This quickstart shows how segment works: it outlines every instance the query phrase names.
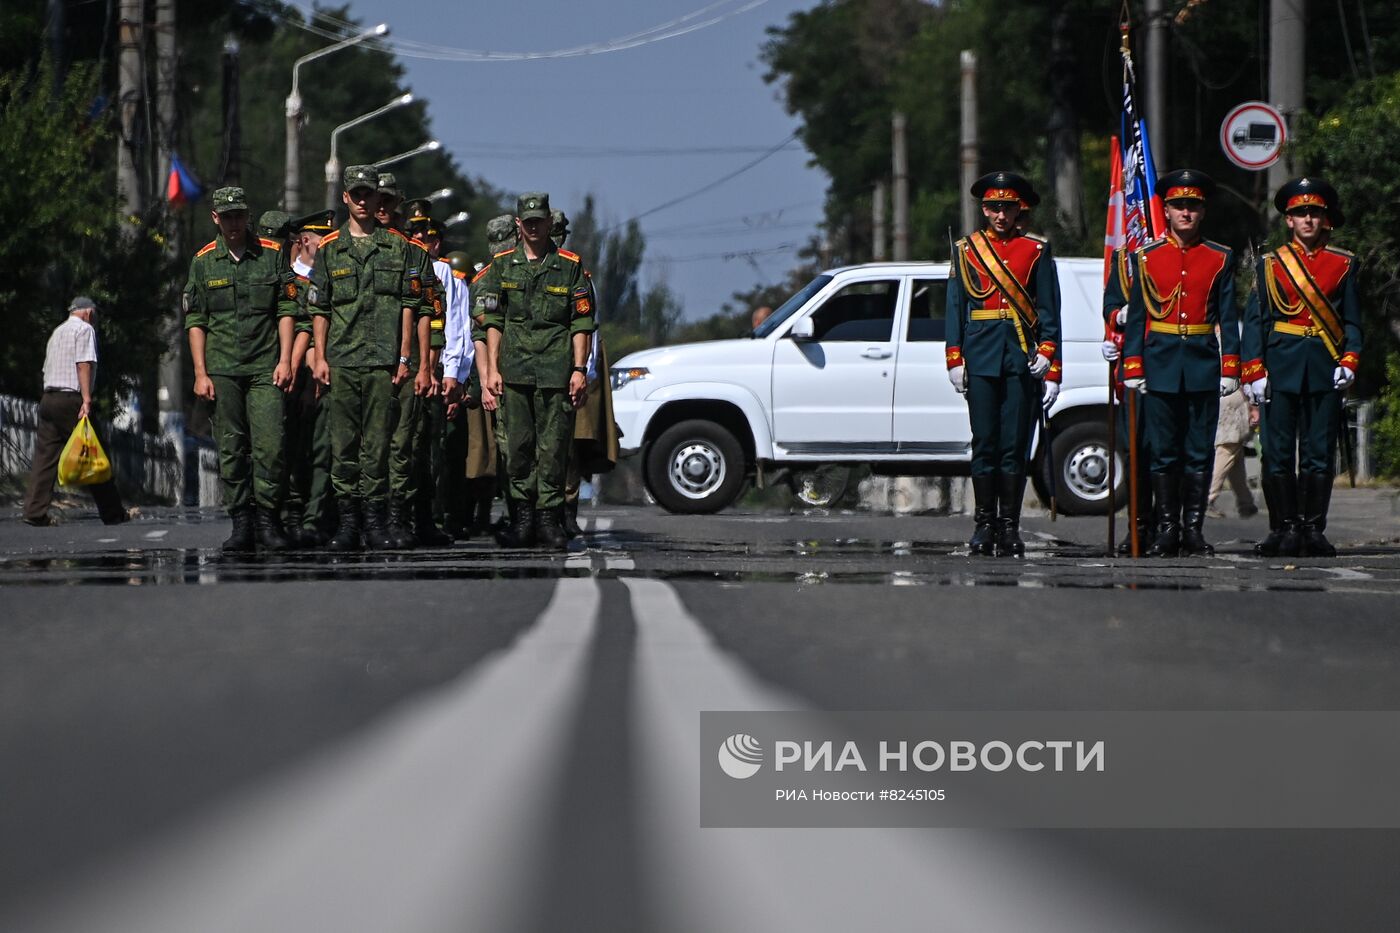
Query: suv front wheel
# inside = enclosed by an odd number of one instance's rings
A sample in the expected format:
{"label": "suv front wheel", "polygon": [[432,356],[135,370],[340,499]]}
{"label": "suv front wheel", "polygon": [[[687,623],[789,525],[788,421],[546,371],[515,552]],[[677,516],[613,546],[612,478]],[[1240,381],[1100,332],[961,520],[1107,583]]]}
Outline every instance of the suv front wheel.
{"label": "suv front wheel", "polygon": [[714,513],[730,505],[738,495],[745,477],[745,465],[743,451],[737,439],[725,428],[711,421],[695,419],[681,422],[665,430],[649,447],[646,458],[646,478],[648,487],[658,503],[671,512],[693,514]]}

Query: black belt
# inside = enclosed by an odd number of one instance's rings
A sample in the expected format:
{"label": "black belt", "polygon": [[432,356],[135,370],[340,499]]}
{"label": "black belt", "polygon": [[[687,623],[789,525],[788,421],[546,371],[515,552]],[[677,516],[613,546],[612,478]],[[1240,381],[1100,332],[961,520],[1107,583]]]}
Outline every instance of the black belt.
{"label": "black belt", "polygon": [[80,394],[81,390],[76,389],[72,389],[52,387],[44,387],[44,393],[46,394],[50,393],[61,394]]}

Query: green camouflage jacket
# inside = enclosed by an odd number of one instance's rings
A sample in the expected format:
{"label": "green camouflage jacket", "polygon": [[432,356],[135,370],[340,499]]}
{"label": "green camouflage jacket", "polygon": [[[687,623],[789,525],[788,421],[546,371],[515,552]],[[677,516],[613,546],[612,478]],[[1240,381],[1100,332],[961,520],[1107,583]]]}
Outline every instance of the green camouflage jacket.
{"label": "green camouflage jacket", "polygon": [[595,331],[593,292],[579,256],[566,250],[552,250],[536,262],[527,261],[523,244],[512,249],[497,254],[472,287],[473,315],[479,320],[482,332],[493,328],[501,332],[500,369],[504,382],[560,389],[568,386],[573,363],[571,335]]}
{"label": "green camouflage jacket", "polygon": [[191,261],[182,301],[186,329],[200,328],[206,331],[205,357],[206,371],[212,375],[243,376],[273,371],[279,358],[278,318],[301,315],[292,271],[281,244],[275,240],[250,236],[241,261],[234,261],[221,235],[198,251]]}

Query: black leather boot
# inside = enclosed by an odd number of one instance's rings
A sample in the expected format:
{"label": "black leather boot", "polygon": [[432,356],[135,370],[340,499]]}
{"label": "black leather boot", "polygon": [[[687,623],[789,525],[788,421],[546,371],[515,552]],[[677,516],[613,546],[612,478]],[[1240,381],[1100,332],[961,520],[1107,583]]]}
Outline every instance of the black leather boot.
{"label": "black leather boot", "polygon": [[1214,556],[1214,548],[1203,538],[1203,523],[1208,503],[1210,473],[1187,473],[1182,478],[1182,502],[1183,514],[1181,542],[1181,556]]}
{"label": "black leather boot", "polygon": [[410,526],[407,504],[401,499],[397,497],[390,497],[387,506],[387,521],[385,533],[390,542],[389,547],[395,549],[412,549],[418,543]]}
{"label": "black leather boot", "polygon": [[575,499],[565,503],[562,515],[562,528],[569,539],[575,538],[582,535],[582,529],[578,522],[579,499]]}
{"label": "black leather boot", "polygon": [[303,517],[300,509],[290,508],[282,515],[280,527],[289,549],[299,549],[305,546],[310,546],[310,542],[304,541],[302,529],[303,523]]}
{"label": "black leather boot", "polygon": [[221,552],[228,554],[239,553],[250,553],[254,551],[255,545],[253,506],[247,505],[230,512],[233,527],[230,535],[221,545]]}
{"label": "black leather boot", "polygon": [[275,511],[258,507],[254,511],[257,543],[265,551],[284,551],[290,549],[290,544],[278,526]]}
{"label": "black leather boot", "polygon": [[497,533],[497,541],[502,547],[516,549],[535,547],[536,541],[536,531],[535,508],[533,503],[525,500],[509,500],[511,519],[510,526]]}
{"label": "black leather boot", "polygon": [[337,552],[349,552],[361,550],[362,545],[361,535],[362,519],[362,510],[360,501],[356,499],[337,500],[337,527],[328,545],[329,550]]}
{"label": "black leather boot", "polygon": [[1255,555],[1265,557],[1295,557],[1299,555],[1301,546],[1298,489],[1296,477],[1292,474],[1265,474],[1261,478],[1261,485],[1269,513],[1270,531],[1266,538],[1255,546]]}
{"label": "black leather boot", "polygon": [[369,550],[384,550],[393,549],[397,543],[389,533],[386,512],[386,502],[382,500],[368,500],[363,503],[363,534],[365,545]]}
{"label": "black leather boot", "polygon": [[996,474],[972,475],[971,482],[974,498],[974,531],[969,541],[970,555],[975,556],[985,556],[990,557],[995,555],[994,543],[996,534],[995,525],[997,517]]}
{"label": "black leather boot", "polygon": [[453,537],[438,528],[433,518],[431,497],[421,493],[415,498],[414,507],[414,535],[421,546],[443,547],[453,544]]}
{"label": "black leather boot", "polygon": [[1023,557],[1025,552],[1024,543],[1019,534],[1019,525],[1024,489],[1024,475],[1016,473],[999,473],[996,478],[997,506],[996,530],[994,540],[994,554],[999,557]]}
{"label": "black leather boot", "polygon": [[1336,549],[1324,534],[1333,486],[1333,475],[1326,473],[1302,473],[1298,480],[1303,493],[1300,534],[1301,540],[1300,556],[1327,557],[1336,557]]}
{"label": "black leather boot", "polygon": [[569,537],[565,531],[563,525],[564,505],[555,508],[537,510],[537,540],[540,547],[556,550],[563,550],[567,548]]}
{"label": "black leather boot", "polygon": [[1181,506],[1180,473],[1152,473],[1152,488],[1154,503],[1156,530],[1155,538],[1147,551],[1149,557],[1176,557],[1180,549],[1181,526],[1180,522]]}
{"label": "black leather boot", "polygon": [[[1136,523],[1139,555],[1145,555],[1153,541],[1153,501],[1151,473],[1144,471],[1140,471],[1137,484]],[[1118,557],[1132,557],[1132,526],[1126,529],[1124,540],[1118,545]]]}

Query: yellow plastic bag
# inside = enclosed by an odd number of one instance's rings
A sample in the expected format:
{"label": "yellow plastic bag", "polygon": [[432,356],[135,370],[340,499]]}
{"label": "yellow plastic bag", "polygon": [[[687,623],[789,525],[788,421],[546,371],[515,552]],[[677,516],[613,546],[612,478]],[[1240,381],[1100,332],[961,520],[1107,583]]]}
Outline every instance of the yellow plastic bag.
{"label": "yellow plastic bag", "polygon": [[58,468],[58,483],[67,486],[77,486],[103,483],[109,481],[112,475],[111,465],[88,418],[84,417],[78,423],[62,451]]}

